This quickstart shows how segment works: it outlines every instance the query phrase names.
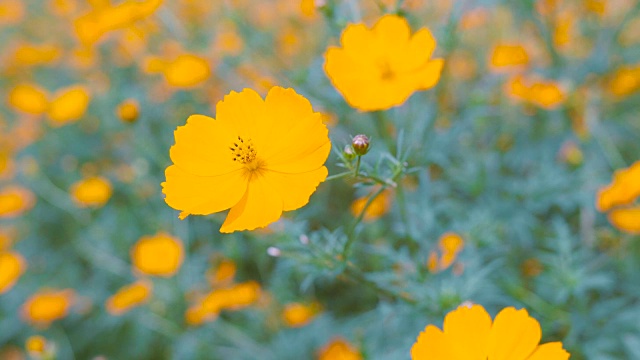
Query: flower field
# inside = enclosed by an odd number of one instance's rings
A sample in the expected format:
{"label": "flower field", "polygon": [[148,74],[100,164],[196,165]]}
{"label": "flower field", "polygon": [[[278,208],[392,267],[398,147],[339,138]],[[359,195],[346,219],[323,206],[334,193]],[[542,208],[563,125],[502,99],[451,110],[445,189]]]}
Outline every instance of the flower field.
{"label": "flower field", "polygon": [[629,0],[0,0],[0,359],[142,359],[493,360],[640,359],[640,1]]}

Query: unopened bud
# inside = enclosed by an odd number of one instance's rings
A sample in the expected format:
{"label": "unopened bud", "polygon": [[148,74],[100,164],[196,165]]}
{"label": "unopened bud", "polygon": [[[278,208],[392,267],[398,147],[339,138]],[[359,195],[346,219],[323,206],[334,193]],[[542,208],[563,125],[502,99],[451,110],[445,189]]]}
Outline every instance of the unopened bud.
{"label": "unopened bud", "polygon": [[343,154],[346,159],[350,161],[354,159],[356,155],[352,146],[350,145],[345,145],[343,152]]}
{"label": "unopened bud", "polygon": [[369,138],[365,135],[359,134],[361,135],[356,135],[352,140],[352,147],[354,151],[358,156],[362,156],[366,154],[368,152],[370,143]]}

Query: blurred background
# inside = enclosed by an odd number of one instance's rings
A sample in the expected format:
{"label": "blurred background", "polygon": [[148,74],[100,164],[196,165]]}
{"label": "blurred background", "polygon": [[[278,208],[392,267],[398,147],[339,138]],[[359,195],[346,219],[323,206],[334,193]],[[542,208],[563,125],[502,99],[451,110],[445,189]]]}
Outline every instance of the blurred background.
{"label": "blurred background", "polygon": [[[0,359],[337,359],[406,359],[418,333],[428,324],[442,325],[443,315],[466,300],[484,305],[493,316],[504,306],[525,307],[541,323],[545,341],[561,341],[574,359],[640,359],[640,237],[640,210],[616,216],[613,203],[633,207],[640,190],[640,164],[614,177],[640,159],[640,3],[636,0],[343,0],[0,0]],[[324,117],[334,149],[327,162],[330,174],[340,173],[346,162],[343,149],[357,133],[372,137],[371,150],[362,160],[364,169],[397,185],[383,190],[377,184],[346,177],[321,184],[308,205],[260,231],[219,234],[225,213],[178,220],[178,212],[165,205],[161,189],[174,131],[193,113],[215,116],[215,105],[226,93],[249,87],[264,95],[275,84],[302,93]],[[340,34],[348,23],[372,24],[387,12],[406,16],[414,31],[427,26],[438,41],[435,56],[446,59],[442,77],[435,89],[416,93],[403,105],[383,112],[365,113],[350,108],[322,70],[327,47],[339,44]],[[608,201],[599,190],[616,180],[615,195],[625,201]],[[343,258],[344,243],[355,238],[350,259]]]}

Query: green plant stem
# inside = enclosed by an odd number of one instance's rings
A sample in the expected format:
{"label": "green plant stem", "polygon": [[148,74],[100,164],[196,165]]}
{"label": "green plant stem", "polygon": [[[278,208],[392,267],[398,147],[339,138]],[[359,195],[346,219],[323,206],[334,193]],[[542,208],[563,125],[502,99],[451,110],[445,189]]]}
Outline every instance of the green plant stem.
{"label": "green plant stem", "polygon": [[329,176],[325,179],[325,182],[345,177],[354,173],[351,171],[347,171],[349,172],[344,172],[342,173]]}
{"label": "green plant stem", "polygon": [[361,161],[361,157],[362,156],[358,155],[355,169],[354,176],[355,177],[357,178],[359,176],[359,172]]}
{"label": "green plant stem", "polygon": [[363,208],[354,222],[350,228],[347,234],[347,240],[345,244],[342,252],[342,256],[344,260],[348,259],[348,255],[351,247],[355,240],[355,231],[357,227],[364,217],[366,211],[371,204],[387,187],[386,185],[382,185],[381,188],[368,198]]}
{"label": "green plant stem", "polygon": [[382,287],[378,284],[366,278],[366,276],[356,267],[349,262],[345,268],[345,274],[360,283],[362,283],[370,287],[371,287],[379,293],[394,299],[398,299],[406,302],[412,304],[417,304],[417,301],[407,293],[399,293],[389,289]]}

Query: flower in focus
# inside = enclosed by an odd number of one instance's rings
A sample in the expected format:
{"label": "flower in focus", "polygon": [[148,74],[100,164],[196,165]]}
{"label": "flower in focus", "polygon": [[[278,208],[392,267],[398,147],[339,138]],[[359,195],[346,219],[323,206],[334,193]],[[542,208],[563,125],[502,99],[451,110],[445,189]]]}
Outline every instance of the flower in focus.
{"label": "flower in focus", "polygon": [[139,107],[138,102],[132,99],[128,99],[119,104],[116,112],[118,116],[123,122],[130,123],[134,123],[138,119],[139,113]]}
{"label": "flower in focus", "polygon": [[522,45],[516,44],[500,44],[494,47],[490,60],[491,69],[496,70],[527,65],[529,62],[529,56],[526,50]]}
{"label": "flower in focus", "polygon": [[11,218],[19,216],[33,207],[36,201],[33,193],[29,190],[23,187],[15,185],[9,185],[2,188],[0,188],[0,218]]}
{"label": "flower in focus", "polygon": [[506,90],[508,94],[517,99],[525,101],[548,110],[556,108],[566,100],[566,94],[557,82],[545,80],[535,80],[525,79],[521,76],[516,76],[509,81],[506,85]]}
{"label": "flower in focus", "polygon": [[640,161],[637,161],[628,168],[615,171],[611,184],[600,189],[598,193],[596,207],[601,212],[608,212],[608,219],[615,227],[623,231],[633,234],[640,234],[640,205],[634,205],[635,201],[640,198]]}
{"label": "flower in focus", "polygon": [[621,98],[627,96],[640,90],[640,65],[636,65],[632,66],[624,66],[615,71],[608,83],[608,91],[616,97]]}
{"label": "flower in focus", "polygon": [[48,327],[50,323],[66,316],[75,296],[74,291],[68,289],[59,291],[51,290],[43,290],[31,296],[23,305],[21,309],[22,317],[28,322],[34,325],[42,327]]}
{"label": "flower in focus", "polygon": [[563,347],[561,342],[553,342],[539,345],[541,338],[541,329],[537,320],[529,316],[526,309],[517,310],[512,307],[505,308],[496,316],[493,322],[490,316],[481,305],[462,305],[445,316],[443,331],[433,325],[428,325],[418,337],[411,350],[411,360],[450,359],[498,359],[521,360],[567,360],[571,356]]}
{"label": "flower in focus", "polygon": [[179,127],[175,132],[176,144],[171,148],[170,156],[174,164],[165,169],[166,181],[162,184],[166,203],[175,209],[181,210],[180,219],[192,214],[204,215],[231,209],[219,231],[226,233],[242,230],[251,230],[269,225],[279,219],[283,211],[295,210],[305,205],[316,188],[327,177],[327,170],[324,165],[331,147],[326,126],[322,123],[321,115],[313,111],[308,100],[289,89],[274,86],[264,100],[253,90],[246,89],[239,93],[232,92],[216,105],[217,120],[201,115],[192,115],[185,126]]}
{"label": "flower in focus", "polygon": [[186,88],[195,86],[203,82],[209,78],[211,74],[210,66],[206,59],[190,54],[181,54],[173,60],[169,61],[154,57],[147,60],[146,66],[145,70],[149,73],[162,73],[167,83],[176,87]]}
{"label": "flower in focus", "polygon": [[8,103],[15,109],[30,114],[38,115],[47,111],[49,105],[48,100],[48,95],[46,91],[38,86],[30,84],[19,84],[10,90],[8,97]]}
{"label": "flower in focus", "polygon": [[23,273],[27,267],[26,262],[20,254],[13,252],[2,252],[0,247],[0,295],[6,292],[12,288]]}
{"label": "flower in focus", "polygon": [[98,208],[103,206],[110,198],[112,194],[112,186],[108,179],[101,177],[88,177],[73,184],[70,190],[71,196],[76,204],[81,207],[91,207]]}
{"label": "flower in focus", "polygon": [[[366,209],[363,217],[363,221],[368,222],[376,220],[386,214],[390,209],[392,202],[392,194],[391,190],[385,190],[369,203],[369,205]],[[351,205],[350,209],[353,216],[356,217],[360,216],[366,205],[371,195],[366,195],[368,196],[361,197],[355,200]]]}
{"label": "flower in focus", "polygon": [[119,290],[107,300],[105,307],[109,313],[116,316],[124,314],[131,309],[144,303],[150,298],[152,291],[152,286],[151,282],[139,281],[135,283],[124,287]]}
{"label": "flower in focus", "polygon": [[446,269],[451,266],[456,259],[459,253],[464,247],[464,241],[461,236],[455,233],[450,232],[442,235],[439,240],[438,244],[441,255],[438,259],[438,253],[433,250],[430,254],[428,262],[428,267],[431,272],[438,272]]}
{"label": "flower in focus", "polygon": [[131,256],[134,268],[143,274],[167,277],[173,276],[179,269],[182,263],[184,254],[183,246],[180,240],[164,232],[160,232],[152,236],[145,236],[141,237],[131,250]]}
{"label": "flower in focus", "polygon": [[363,358],[360,352],[351,344],[344,339],[340,338],[334,338],[321,349],[318,354],[318,360],[362,360]]}
{"label": "flower in focus", "polygon": [[340,39],[341,47],[331,47],[326,51],[324,68],[327,75],[335,87],[352,107],[364,111],[382,110],[401,105],[416,91],[432,88],[438,83],[444,63],[442,59],[430,59],[436,47],[436,41],[428,28],[424,28],[412,35],[410,27],[406,19],[395,15],[384,15],[370,30],[365,24],[350,24],[343,32]]}
{"label": "flower in focus", "polygon": [[286,304],[282,313],[282,319],[287,326],[290,327],[296,328],[305,326],[311,322],[318,314],[321,310],[320,304],[314,302],[310,304],[296,303],[292,303]]}
{"label": "flower in focus", "polygon": [[48,115],[52,126],[57,127],[76,121],[82,117],[86,111],[90,101],[89,90],[85,87],[77,85],[58,90],[53,96],[48,109]]}

